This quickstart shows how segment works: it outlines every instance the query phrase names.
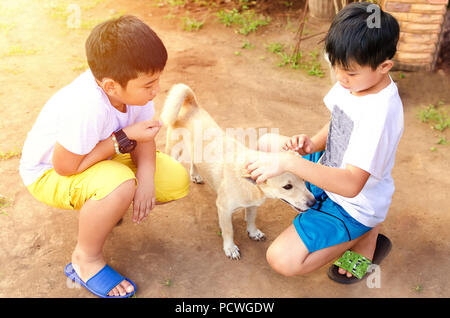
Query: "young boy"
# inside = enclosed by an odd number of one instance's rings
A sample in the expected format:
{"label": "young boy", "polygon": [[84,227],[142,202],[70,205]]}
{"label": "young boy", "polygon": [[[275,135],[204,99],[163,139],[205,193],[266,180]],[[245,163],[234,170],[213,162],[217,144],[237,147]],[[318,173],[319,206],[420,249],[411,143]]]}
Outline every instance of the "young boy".
{"label": "young boy", "polygon": [[[392,66],[399,34],[399,24],[390,14],[380,11],[378,18],[382,25],[378,29],[367,22],[373,13],[368,4],[356,2],[347,6],[337,14],[326,37],[326,52],[335,71],[337,82],[325,97],[324,102],[331,113],[331,119],[313,138],[303,135],[290,137],[267,134],[259,139],[259,148],[273,152],[273,158],[265,162],[261,159],[248,161],[247,169],[258,183],[286,171],[294,173],[307,181],[307,185],[317,200],[316,206],[297,216],[292,224],[272,243],[267,252],[267,260],[276,271],[287,276],[305,274],[315,270],[335,259],[346,251],[343,258],[334,263],[341,267],[331,266],[328,277],[342,283],[355,282],[365,274],[372,259],[377,264],[390,250],[390,241],[379,233],[379,225],[385,218],[395,189],[391,174],[399,141],[403,131],[403,109],[397,88],[388,73]],[[296,151],[301,157],[291,151]]]}
{"label": "young boy", "polygon": [[186,170],[177,162],[169,156],[156,151],[154,139],[161,126],[160,122],[151,120],[154,114],[153,99],[159,91],[159,80],[167,59],[167,51],[159,37],[145,23],[132,16],[123,16],[117,19],[107,21],[95,27],[86,41],[86,51],[89,69],[68,85],[57,92],[45,105],[28,135],[23,148],[20,166],[20,173],[25,185],[35,198],[47,204],[58,208],[79,210],[78,240],[70,262],[65,269],[66,275],[100,297],[129,297],[135,293],[136,286],[107,265],[101,253],[107,236],[124,215],[133,201],[133,222],[140,223],[157,204],[179,199],[187,195],[189,186],[189,178]]}

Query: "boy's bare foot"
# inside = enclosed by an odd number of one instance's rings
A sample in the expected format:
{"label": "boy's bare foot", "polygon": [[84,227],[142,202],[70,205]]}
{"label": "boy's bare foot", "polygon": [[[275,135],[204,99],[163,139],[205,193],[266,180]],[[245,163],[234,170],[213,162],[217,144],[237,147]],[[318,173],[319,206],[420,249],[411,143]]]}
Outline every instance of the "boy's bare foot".
{"label": "boy's bare foot", "polygon": [[[83,282],[87,282],[87,281],[101,270],[106,264],[104,260],[102,255],[94,256],[94,257],[86,255],[85,253],[76,249],[72,255],[72,265],[77,274]],[[123,281],[111,290],[108,294],[108,296],[124,296],[128,293],[132,293],[134,291],[134,287],[127,280],[123,280]]]}
{"label": "boy's bare foot", "polygon": [[[351,248],[352,251],[361,255],[372,261],[374,254],[378,235],[379,231],[379,227],[375,227],[367,233],[366,237],[364,237],[357,243]],[[354,275],[344,269],[339,267],[338,274],[345,275],[350,278]]]}

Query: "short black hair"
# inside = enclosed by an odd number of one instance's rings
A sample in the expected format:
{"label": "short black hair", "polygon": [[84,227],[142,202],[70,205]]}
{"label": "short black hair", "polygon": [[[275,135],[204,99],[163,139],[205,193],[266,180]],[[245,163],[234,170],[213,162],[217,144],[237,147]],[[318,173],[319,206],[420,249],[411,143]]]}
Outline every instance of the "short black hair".
{"label": "short black hair", "polygon": [[[380,8],[370,7],[375,5],[368,2],[355,2],[348,5],[338,12],[332,23],[325,39],[325,49],[332,66],[339,65],[347,69],[353,61],[362,66],[371,66],[374,70],[383,62],[387,59],[391,59],[395,56],[400,29],[397,20],[391,15]],[[373,15],[379,12],[378,16]],[[379,20],[371,20],[374,18]]]}
{"label": "short black hair", "polygon": [[163,70],[167,61],[167,51],[163,43],[156,33],[146,24],[134,16],[129,15],[125,15],[116,19],[112,19],[104,22],[94,27],[85,43],[86,54],[88,64],[94,76],[97,80],[101,80],[106,77],[111,78],[119,83],[122,87],[126,88],[128,81],[138,77],[139,73],[159,72]]}

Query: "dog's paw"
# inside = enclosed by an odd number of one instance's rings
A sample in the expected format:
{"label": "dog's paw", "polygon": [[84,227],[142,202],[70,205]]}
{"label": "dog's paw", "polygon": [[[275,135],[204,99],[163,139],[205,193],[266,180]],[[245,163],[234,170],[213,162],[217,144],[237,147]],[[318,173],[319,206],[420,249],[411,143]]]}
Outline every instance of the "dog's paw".
{"label": "dog's paw", "polygon": [[235,245],[232,246],[227,248],[224,248],[225,253],[228,258],[235,260],[239,260],[240,258],[240,253],[239,248]]}
{"label": "dog's paw", "polygon": [[266,239],[266,238],[265,234],[258,229],[256,229],[253,233],[248,232],[249,237],[253,240],[258,241],[265,241]]}
{"label": "dog's paw", "polygon": [[199,184],[203,184],[204,182],[200,175],[191,175],[191,181],[194,183]]}

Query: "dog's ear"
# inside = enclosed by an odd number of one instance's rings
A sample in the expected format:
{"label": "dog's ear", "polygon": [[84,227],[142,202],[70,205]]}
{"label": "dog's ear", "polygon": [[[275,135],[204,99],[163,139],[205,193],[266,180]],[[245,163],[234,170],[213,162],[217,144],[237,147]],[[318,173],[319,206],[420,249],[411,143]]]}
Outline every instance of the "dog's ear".
{"label": "dog's ear", "polygon": [[255,180],[252,178],[250,174],[246,174],[248,175],[242,175],[241,177],[246,180],[250,182],[255,185],[257,184]]}
{"label": "dog's ear", "polygon": [[248,172],[247,169],[243,168],[242,170],[241,168],[241,177],[248,181],[249,182],[255,185],[257,185],[256,180],[254,180]]}

